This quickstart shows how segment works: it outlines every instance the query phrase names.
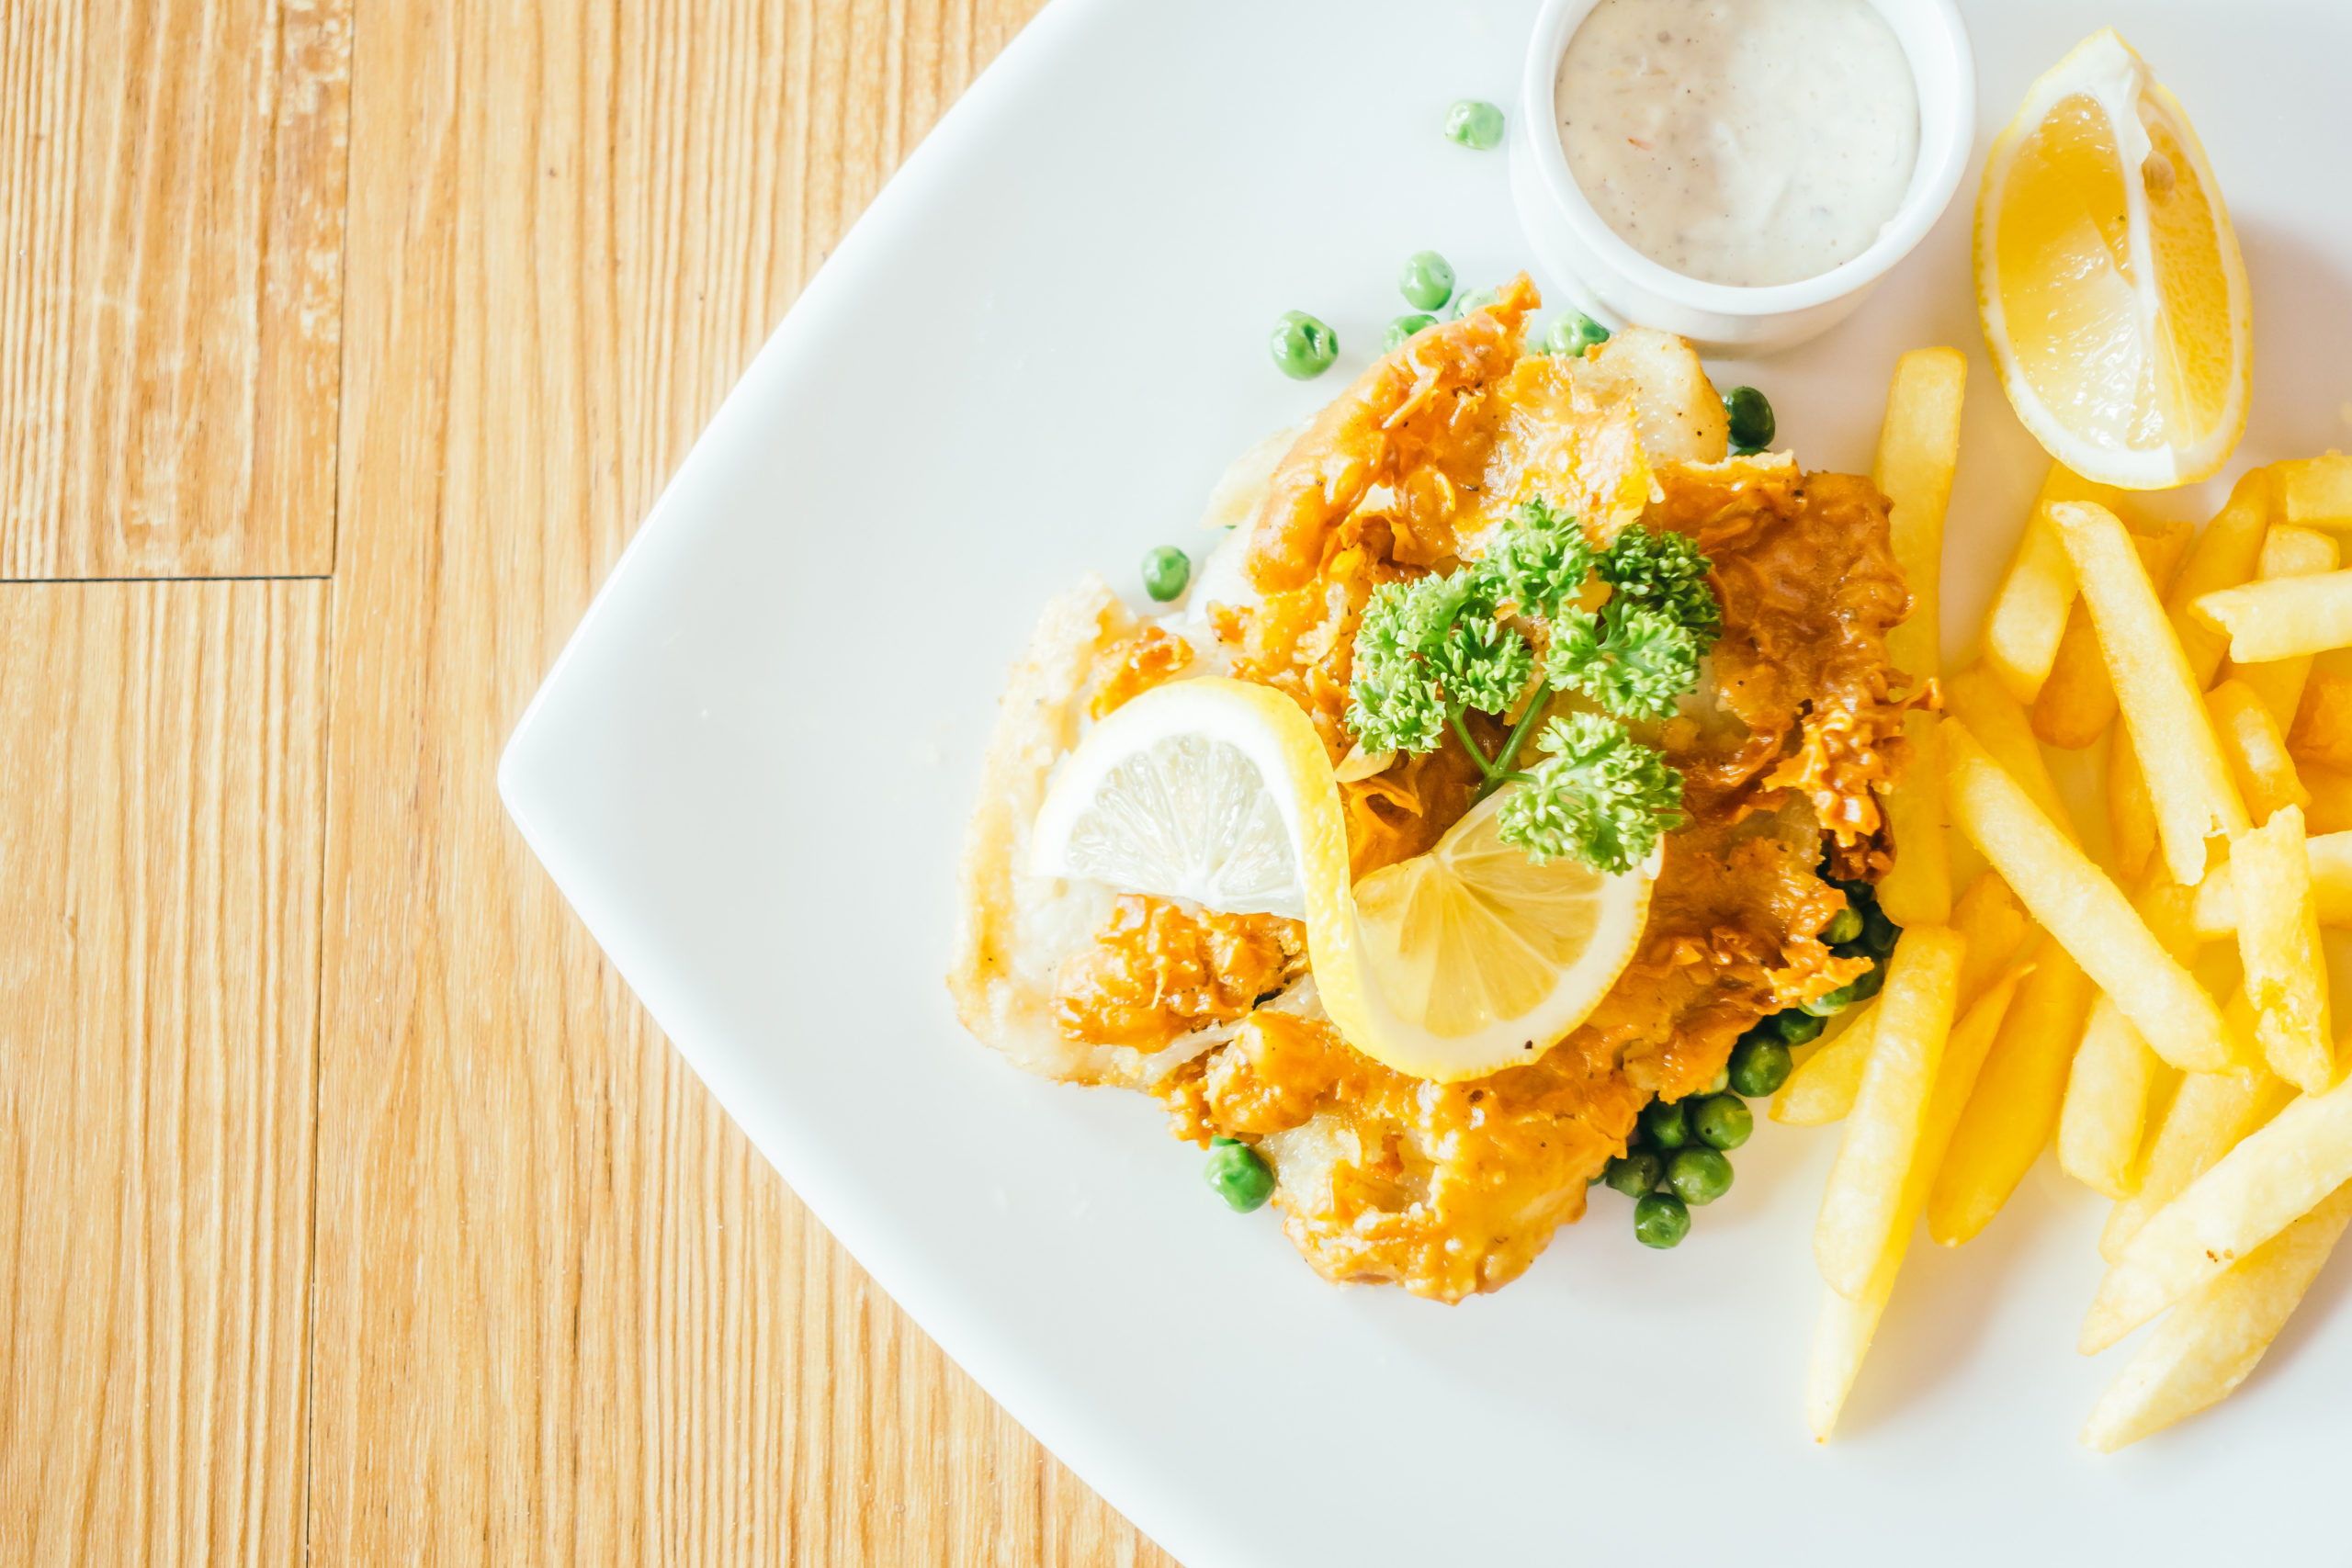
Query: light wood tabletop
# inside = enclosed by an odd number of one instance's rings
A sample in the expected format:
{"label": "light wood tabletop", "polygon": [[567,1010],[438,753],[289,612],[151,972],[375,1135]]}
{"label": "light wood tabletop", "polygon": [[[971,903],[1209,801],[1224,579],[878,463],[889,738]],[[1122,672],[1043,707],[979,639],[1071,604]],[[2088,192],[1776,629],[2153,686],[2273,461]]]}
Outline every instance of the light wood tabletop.
{"label": "light wood tabletop", "polygon": [[621,548],[755,349],[888,174],[1037,6],[1035,0],[4,0],[0,13],[0,1563],[1162,1563],[1170,1561],[1039,1449],[912,1325],[804,1212],[650,1023],[522,845],[494,796],[498,749]]}

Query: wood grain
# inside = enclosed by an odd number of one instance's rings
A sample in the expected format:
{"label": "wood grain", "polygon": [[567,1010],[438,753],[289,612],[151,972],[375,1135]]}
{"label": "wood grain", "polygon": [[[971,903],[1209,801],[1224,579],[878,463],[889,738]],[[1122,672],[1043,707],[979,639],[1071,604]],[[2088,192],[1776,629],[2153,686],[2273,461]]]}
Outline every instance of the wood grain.
{"label": "wood grain", "polygon": [[325,583],[86,584],[9,589],[0,596],[0,1563],[297,1562],[300,1550],[324,716]]}
{"label": "wood grain", "polygon": [[562,906],[497,807],[492,771],[498,746],[637,522],[785,306],[897,161],[1032,8],[1032,0],[589,1],[530,10],[483,0],[358,0],[324,926],[311,1553],[319,1563],[616,1562],[1159,1563],[1168,1561],[1054,1464],[932,1348],[805,1214],[662,1041]]}
{"label": "wood grain", "polygon": [[325,574],[332,567],[349,28],[347,0],[12,0],[0,6],[0,227],[11,254],[0,272],[0,575],[15,579]]}

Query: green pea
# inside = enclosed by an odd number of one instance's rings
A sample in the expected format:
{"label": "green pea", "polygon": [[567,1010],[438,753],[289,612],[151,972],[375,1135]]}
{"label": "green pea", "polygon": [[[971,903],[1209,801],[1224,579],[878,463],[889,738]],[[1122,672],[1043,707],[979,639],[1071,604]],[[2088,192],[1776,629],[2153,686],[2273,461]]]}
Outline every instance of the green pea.
{"label": "green pea", "polygon": [[1461,320],[1479,310],[1492,306],[1499,300],[1499,290],[1494,287],[1465,291],[1455,299],[1452,311],[1453,319]]}
{"label": "green pea", "polygon": [[1856,999],[1855,986],[1850,983],[1813,1000],[1801,1004],[1803,1010],[1817,1018],[1826,1019],[1841,1011]]}
{"label": "green pea", "polygon": [[1276,365],[1284,374],[1295,379],[1311,379],[1329,368],[1339,353],[1338,336],[1327,323],[1301,310],[1286,311],[1272,331],[1270,348]]}
{"label": "green pea", "polygon": [[1855,1000],[1865,1000],[1878,995],[1883,985],[1887,967],[1884,963],[1880,963],[1859,977],[1851,985]]}
{"label": "green pea", "polygon": [[1690,1216],[1683,1200],[1670,1192],[1653,1192],[1641,1197],[1634,1205],[1634,1235],[1644,1246],[1662,1250],[1673,1248],[1684,1238],[1690,1228]]}
{"label": "green pea", "polygon": [[1733,1183],[1733,1166],[1724,1154],[1712,1147],[1693,1147],[1678,1151],[1668,1163],[1666,1179],[1668,1188],[1688,1205],[1702,1206],[1714,1201],[1729,1190]]}
{"label": "green pea", "polygon": [[1730,447],[1735,455],[1750,455],[1763,451],[1771,443],[1777,431],[1773,409],[1764,394],[1753,387],[1740,386],[1724,394],[1723,401],[1728,417]]}
{"label": "green pea", "polygon": [[1384,353],[1393,353],[1420,331],[1436,324],[1438,318],[1427,312],[1399,316],[1393,319],[1385,331],[1383,344]]}
{"label": "green pea", "polygon": [[1607,341],[1611,335],[1607,329],[1581,312],[1571,312],[1553,321],[1542,343],[1542,351],[1547,354],[1564,354],[1573,357],[1580,357],[1590,348]]}
{"label": "green pea", "polygon": [[[1792,1069],[1792,1057],[1787,1046],[1777,1040],[1750,1035],[1735,1047],[1730,1065],[1731,1086],[1736,1092],[1752,1099],[1774,1094],[1786,1080]],[[1817,1026],[1822,1021],[1812,1020]]]}
{"label": "green pea", "polygon": [[1891,954],[1901,931],[1873,904],[1863,916],[1864,928],[1860,939],[1864,946],[1876,957]]}
{"label": "green pea", "polygon": [[1753,1133],[1753,1114],[1743,1100],[1731,1093],[1715,1093],[1700,1101],[1690,1117],[1690,1124],[1698,1138],[1705,1145],[1719,1150],[1734,1149],[1747,1142]]}
{"label": "green pea", "polygon": [[1717,1073],[1710,1081],[1703,1092],[1710,1095],[1721,1094],[1728,1088],[1729,1078],[1727,1064],[1724,1068],[1719,1068]]}
{"label": "green pea", "polygon": [[1685,1107],[1681,1101],[1670,1102],[1654,1101],[1641,1112],[1640,1128],[1646,1142],[1658,1148],[1668,1150],[1679,1149],[1690,1142]]}
{"label": "green pea", "polygon": [[1665,1162],[1662,1156],[1651,1149],[1632,1149],[1625,1156],[1611,1159],[1604,1169],[1603,1179],[1612,1189],[1636,1200],[1656,1189],[1663,1177]]}
{"label": "green pea", "polygon": [[1142,581],[1150,599],[1165,604],[1184,593],[1191,573],[1191,563],[1186,554],[1175,547],[1162,546],[1147,552],[1141,565]]}
{"label": "green pea", "polygon": [[1491,150],[1502,141],[1505,126],[1504,112],[1494,104],[1481,100],[1456,100],[1450,107],[1445,125],[1445,135],[1456,143],[1476,150]]}
{"label": "green pea", "polygon": [[1821,931],[1819,940],[1833,944],[1852,942],[1863,932],[1864,921],[1860,914],[1849,906],[1838,910]]}
{"label": "green pea", "polygon": [[1215,1137],[1204,1171],[1205,1180],[1235,1212],[1247,1213],[1264,1205],[1273,1192],[1275,1178],[1261,1157],[1247,1145],[1230,1138]]}
{"label": "green pea", "polygon": [[1791,1008],[1777,1014],[1770,1021],[1781,1042],[1790,1046],[1806,1043],[1819,1036],[1826,1027],[1826,1019],[1811,1014],[1801,1008]]}
{"label": "green pea", "polygon": [[1430,311],[1441,310],[1452,297],[1456,280],[1455,271],[1442,255],[1433,251],[1424,250],[1407,259],[1398,279],[1399,289],[1406,300],[1419,310]]}

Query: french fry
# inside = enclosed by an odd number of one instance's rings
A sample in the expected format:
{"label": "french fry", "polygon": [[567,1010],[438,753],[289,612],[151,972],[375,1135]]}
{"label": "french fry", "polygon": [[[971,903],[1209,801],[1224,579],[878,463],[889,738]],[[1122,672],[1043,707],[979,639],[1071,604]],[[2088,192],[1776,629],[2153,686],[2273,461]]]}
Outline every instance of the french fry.
{"label": "french fry", "polygon": [[2287,750],[2300,762],[2316,762],[2341,772],[2352,772],[2352,679],[2323,669],[2312,671],[2287,736]]}
{"label": "french fry", "polygon": [[2233,841],[2231,863],[2240,890],[2237,931],[2247,998],[2258,1014],[2255,1038],[2271,1071],[2312,1095],[2324,1091],[2336,1074],[2324,957],[2301,809],[2290,805],[2278,810],[2265,827],[2251,830]]}
{"label": "french fry", "polygon": [[2023,979],[1982,1066],[1930,1191],[1926,1211],[1929,1234],[1941,1246],[1960,1246],[1978,1234],[2004,1204],[2048,1142],[2058,1122],[2072,1056],[2093,997],[2093,986],[2059,942],[2046,934],[2036,947],[2031,972]]}
{"label": "french fry", "polygon": [[1888,919],[1899,926],[1944,923],[1951,918],[1951,871],[1942,802],[1940,750],[1935,740],[1936,715],[1914,709],[1905,716],[1905,734],[1911,749],[1911,761],[1894,790],[1883,797],[1883,807],[1895,850],[1894,863],[1877,886],[1878,900]]}
{"label": "french fry", "polygon": [[2195,919],[2197,892],[2159,876],[2149,879],[2133,906],[2154,936],[2165,952],[2185,966],[2194,964],[2205,938]]}
{"label": "french fry", "polygon": [[1827,1185],[1815,1238],[1815,1259],[1830,1287],[1849,1298],[1860,1296],[1891,1239],[1905,1171],[1910,1168],[1951,1026],[1963,939],[1948,927],[1910,927],[1898,939],[1876,1012],[1869,1058]]}
{"label": "french fry", "polygon": [[[2247,826],[2245,812],[2227,772],[2196,676],[2163,613],[2137,554],[2114,513],[2095,506],[2065,502],[2052,509],[2081,584],[2157,816],[2164,852],[2175,881],[2192,886],[2203,877],[2206,863],[2205,838],[2215,833],[2234,836]],[[2143,1022],[2143,1032],[2162,1053],[2164,1047]],[[2145,768],[2150,758],[2164,758],[2162,768]]]}
{"label": "french fry", "polygon": [[2055,785],[2025,713],[2000,682],[1980,662],[1947,677],[1942,684],[1949,717],[1964,726],[2027,794],[2042,814],[2076,843],[2080,837]]}
{"label": "french fry", "polygon": [[2301,781],[2271,713],[2253,688],[2237,680],[2221,682],[2206,697],[2206,705],[2233,781],[2251,819],[2258,825],[2282,806],[2308,807],[2312,795]]}
{"label": "french fry", "polygon": [[2278,523],[2267,529],[2256,570],[2256,581],[2318,574],[2336,570],[2341,565],[2341,546],[2334,536],[2311,528]]}
{"label": "french fry", "polygon": [[2309,1288],[2352,1216],[2352,1183],[2347,1183],[2222,1275],[2187,1296],[2163,1322],[2106,1391],[2080,1434],[2084,1446],[2110,1453],[2211,1405],[2233,1392],[2250,1373]]}
{"label": "french fry", "polygon": [[2186,521],[2137,525],[2128,524],[2150,577],[2160,596],[2167,593],[2195,537],[2195,525]]}
{"label": "french fry", "polygon": [[2052,517],[2052,507],[2062,502],[2093,501],[2113,505],[2120,500],[2114,489],[2082,479],[2061,464],[2052,463],[1988,609],[1984,627],[1984,662],[2019,705],[2032,704],[2047,678],[2078,589],[2074,569]]}
{"label": "french fry", "polygon": [[[2341,565],[2340,549],[2334,536],[2305,528],[2274,525],[2267,531],[2257,568],[2257,581],[2332,572]],[[2256,690],[2282,733],[2291,727],[2312,664],[2311,655],[2230,666],[2224,673]]]}
{"label": "french fry", "polygon": [[2078,597],[2070,613],[2049,673],[2039,691],[2030,712],[2033,733],[2045,743],[2071,750],[2089,746],[2114,719],[2117,703],[2086,609]]}
{"label": "french fry", "polygon": [[2352,458],[2333,451],[2319,457],[2274,463],[2271,467],[2281,518],[2290,524],[2338,530],[2352,529]]}
{"label": "french fry", "polygon": [[2196,926],[2194,916],[2196,891],[2171,882],[2160,871],[2145,878],[2132,906],[2160,946],[2174,959],[2188,967],[2196,964],[2205,940]]}
{"label": "french fry", "polygon": [[2242,663],[2308,655],[2352,645],[2352,571],[2338,571],[2252,582],[2208,593],[2192,602],[2190,612],[2200,623],[2229,635],[2229,658]]}
{"label": "french fry", "polygon": [[2306,813],[2307,831],[2320,836],[2352,830],[2352,773],[2313,762],[2299,763],[2298,774],[2312,800]]}
{"label": "french fry", "polygon": [[2093,1355],[2251,1254],[2352,1177],[2352,1079],[2323,1094],[2300,1097],[2246,1137],[2141,1228],[2110,1269],[2086,1320],[2079,1348]]}
{"label": "french fry", "polygon": [[[2319,923],[2324,928],[2352,929],[2352,832],[2340,831],[2306,838],[2308,870]],[[2226,863],[2211,873],[2195,891],[2192,911],[2193,930],[2201,941],[2233,937],[2239,922],[2234,894],[2235,874],[2232,864]]]}
{"label": "french fry", "polygon": [[[1905,353],[1897,363],[1873,468],[1873,481],[1890,500],[1890,541],[1912,595],[1911,612],[1887,637],[1888,656],[1898,670],[1918,681],[1939,671],[1940,576],[1943,523],[1956,464],[1965,371],[1965,357],[1950,347]],[[1905,716],[1905,731],[1914,760],[1882,803],[1896,850],[1894,863],[1877,889],[1882,908],[1897,925],[1942,924],[1951,918],[1951,888],[1931,714],[1916,710]]]}
{"label": "french fry", "polygon": [[2018,897],[1997,873],[1989,869],[1981,873],[1955,904],[1951,923],[1966,942],[1956,991],[1956,1008],[1964,1014],[1991,982],[2009,966],[2034,928]]}
{"label": "french fry", "polygon": [[1825,1289],[1808,1369],[1807,1412],[1816,1442],[1828,1439],[1890,1296],[1917,1220],[1985,1055],[2009,1006],[2023,972],[2012,968],[1991,985],[1953,1028],[1937,1073],[1914,1156],[1900,1180],[1900,1192],[1891,1235],[1860,1297],[1849,1299],[1833,1289]]}
{"label": "french fry", "polygon": [[1871,1342],[1909,1245],[1908,1227],[1886,1249],[1869,1286],[1859,1299],[1849,1299],[1824,1286],[1808,1364],[1806,1397],[1809,1426],[1817,1444],[1828,1441]]}
{"label": "french fry", "polygon": [[2132,1195],[2141,1175],[2138,1159],[2146,1111],[2161,1076],[2169,1070],[2109,998],[2102,994],[2094,1001],[2071,1065],[2056,1136],[2061,1168],[2110,1199],[2122,1200]]}
{"label": "french fry", "polygon": [[[1952,925],[1963,940],[1963,954],[1955,987],[1955,1011],[1964,1014],[2009,965],[2034,928],[2022,905],[1997,873],[1988,870],[1981,873],[1952,908]],[[1850,1112],[1869,1055],[1875,1000],[1860,1009],[1843,1032],[1826,1040],[1817,1053],[1797,1066],[1774,1097],[1769,1113],[1772,1121],[1796,1126],[1816,1126],[1840,1121]]]}
{"label": "french fry", "polygon": [[2108,803],[2112,851],[2118,872],[2128,882],[2139,882],[2145,874],[2158,844],[2158,831],[2154,807],[2126,728],[2117,727],[2112,730],[2108,773]]}
{"label": "french fry", "polygon": [[2165,612],[2171,620],[2199,690],[2211,684],[2227,645],[2227,637],[2196,621],[2188,606],[2207,593],[2245,583],[2253,577],[2270,520],[2272,483],[2267,470],[2256,468],[2241,477],[2226,504],[2197,538],[2165,599]]}
{"label": "french fry", "polygon": [[2227,1065],[2231,1056],[2219,1010],[2188,970],[2165,952],[2118,889],[2041,811],[1960,723],[1946,722],[1947,797],[1956,825],[2002,874],[2042,928],[2059,940],[2091,979],[2110,996],[2161,1056],[2183,1069],[2211,1071]]}
{"label": "french fry", "polygon": [[2119,1201],[2107,1221],[2098,1244],[2101,1256],[2111,1264],[2121,1258],[2125,1247],[2153,1214],[2162,1210],[2249,1134],[2270,1120],[2295,1097],[2293,1088],[2262,1067],[2208,1074],[2186,1074],[2145,1156],[2139,1187],[2131,1196]]}
{"label": "french fry", "polygon": [[1796,1066],[1774,1096],[1768,1114],[1775,1122],[1796,1126],[1820,1126],[1841,1120],[1850,1112],[1871,1051],[1876,1003],[1872,1001],[1849,1027]]}
{"label": "french fry", "polygon": [[1956,466],[1966,369],[1965,355],[1951,347],[1908,351],[1897,361],[1872,470],[1872,481],[1890,501],[1889,525],[1892,547],[1912,597],[1910,615],[1886,635],[1887,654],[1897,669],[1916,678],[1933,677],[1939,667],[1939,581],[1944,519]]}
{"label": "french fry", "polygon": [[[2155,1055],[2110,998],[2101,995],[2094,1000],[2070,1069],[2057,1134],[2057,1150],[2062,1168],[2111,1199],[2121,1200],[2137,1190],[2143,1172],[2140,1156],[2148,1109],[2179,1075]],[[2194,964],[2199,942],[2192,919],[2193,893],[2159,877],[2134,904],[2154,938],[2177,962]]]}
{"label": "french fry", "polygon": [[[2117,701],[2086,604],[2077,597],[2051,669],[2031,709],[2032,732],[2043,742],[2071,750],[2088,747],[2110,726],[2117,713]],[[2132,538],[2159,597],[2165,591],[2194,531],[2189,524],[2166,525],[2154,533],[2133,532]],[[2299,531],[2312,538],[2325,537]]]}

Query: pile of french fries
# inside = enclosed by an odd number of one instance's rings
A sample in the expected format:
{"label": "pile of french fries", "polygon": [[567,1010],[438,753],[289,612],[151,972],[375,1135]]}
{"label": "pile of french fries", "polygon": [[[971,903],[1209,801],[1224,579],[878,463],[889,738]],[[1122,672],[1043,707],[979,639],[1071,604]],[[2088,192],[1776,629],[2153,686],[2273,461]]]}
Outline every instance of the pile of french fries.
{"label": "pile of french fries", "polygon": [[[2043,486],[1985,618],[1975,661],[1949,674],[1938,669],[1937,610],[1943,515],[1957,459],[1964,360],[1952,349],[1907,354],[1896,371],[1875,469],[1916,606],[1889,651],[1905,675],[1940,687],[1942,708],[1911,716],[1916,763],[1886,802],[1897,858],[1878,896],[1902,932],[1879,998],[1807,1052],[1773,1101],[1773,1119],[1800,1126],[1845,1122],[1814,1240],[1826,1290],[1813,1347],[1806,1403],[1814,1435],[1826,1441],[1852,1385],[1921,1216],[1935,1241],[1955,1247],[1981,1233],[2053,1137],[2061,1168],[2116,1202],[2098,1245],[2109,1269],[2082,1326],[2079,1349],[2093,1355],[2164,1314],[2091,1413],[2080,1440],[2109,1452],[2219,1402],[2247,1377],[2352,1219],[2352,1085],[2339,1068],[2321,927],[2352,925],[2352,572],[2339,570],[2338,536],[2352,531],[2352,457],[2333,455],[2250,471],[2206,528],[2143,522],[2131,498],[2054,467]],[[2052,780],[2043,748],[2086,749],[2105,740],[2111,855],[2095,863]],[[1973,857],[1985,866],[1954,896]]]}

